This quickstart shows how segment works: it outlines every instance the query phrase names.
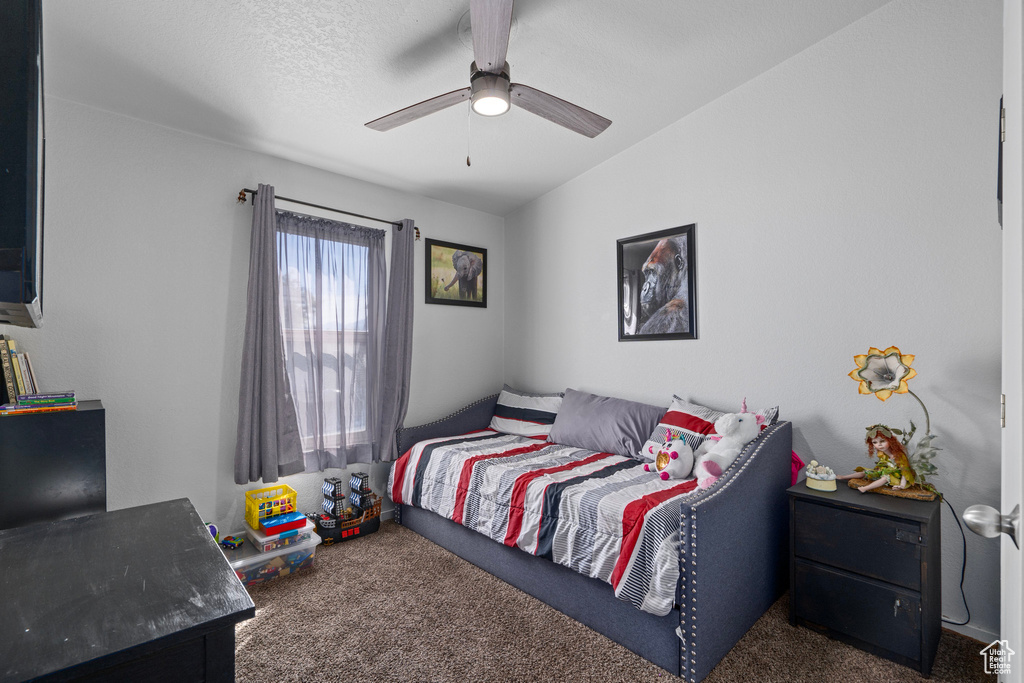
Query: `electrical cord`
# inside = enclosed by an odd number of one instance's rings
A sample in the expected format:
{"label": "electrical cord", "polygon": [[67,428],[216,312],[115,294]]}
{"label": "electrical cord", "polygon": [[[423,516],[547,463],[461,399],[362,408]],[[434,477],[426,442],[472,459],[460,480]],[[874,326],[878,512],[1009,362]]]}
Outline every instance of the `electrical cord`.
{"label": "electrical cord", "polygon": [[943,616],[942,622],[952,625],[962,626],[970,622],[971,617],[963,586],[965,577],[966,561],[966,537],[958,515],[944,494],[941,498],[949,508],[960,530],[962,538],[962,552],[963,558],[959,586],[964,606],[967,613],[967,619],[961,622],[953,621]]}

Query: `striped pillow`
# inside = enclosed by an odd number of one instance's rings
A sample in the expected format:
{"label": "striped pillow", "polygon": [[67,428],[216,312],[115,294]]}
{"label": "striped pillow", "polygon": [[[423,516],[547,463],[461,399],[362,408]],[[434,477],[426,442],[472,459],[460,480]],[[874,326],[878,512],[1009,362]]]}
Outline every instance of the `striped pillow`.
{"label": "striped pillow", "polygon": [[562,402],[563,393],[545,394],[536,394],[520,391],[505,385],[499,396],[490,428],[500,432],[516,435],[546,438],[550,431]]}
{"label": "striped pillow", "polygon": [[[657,452],[666,442],[666,429],[671,432],[672,439],[682,439],[696,452],[700,445],[715,433],[714,422],[727,413],[688,402],[674,395],[673,402],[641,450],[639,455],[646,460],[653,460]],[[755,411],[748,411],[764,418],[763,426],[774,424],[778,420],[779,406]]]}

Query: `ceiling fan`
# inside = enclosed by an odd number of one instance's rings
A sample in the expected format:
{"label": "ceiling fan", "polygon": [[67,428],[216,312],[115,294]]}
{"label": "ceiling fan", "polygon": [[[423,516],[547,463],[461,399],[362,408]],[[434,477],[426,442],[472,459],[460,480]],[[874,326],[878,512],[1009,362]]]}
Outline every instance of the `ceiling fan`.
{"label": "ceiling fan", "polygon": [[497,116],[506,113],[512,104],[578,133],[592,138],[604,131],[612,121],[574,104],[528,86],[511,82],[506,57],[512,18],[513,0],[470,0],[470,14],[474,59],[470,66],[470,86],[423,101],[366,123],[367,127],[380,131],[386,131],[449,107],[469,98],[476,113],[485,116]]}

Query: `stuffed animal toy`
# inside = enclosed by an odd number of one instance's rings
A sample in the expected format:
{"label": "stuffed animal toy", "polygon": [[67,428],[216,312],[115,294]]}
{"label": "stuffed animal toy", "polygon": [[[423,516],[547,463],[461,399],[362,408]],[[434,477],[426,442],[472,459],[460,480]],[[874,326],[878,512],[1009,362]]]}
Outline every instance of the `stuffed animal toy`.
{"label": "stuffed animal toy", "polygon": [[644,470],[650,472],[658,472],[661,480],[676,479],[684,479],[690,476],[693,465],[693,450],[682,440],[673,440],[671,431],[666,429],[666,442],[655,455],[654,462],[645,464]]}
{"label": "stuffed animal toy", "polygon": [[698,456],[693,471],[697,478],[698,485],[702,490],[710,487],[735,460],[746,445],[759,435],[762,419],[752,413],[743,412],[724,415],[714,422],[715,431],[720,438],[716,441],[709,439],[698,450]]}

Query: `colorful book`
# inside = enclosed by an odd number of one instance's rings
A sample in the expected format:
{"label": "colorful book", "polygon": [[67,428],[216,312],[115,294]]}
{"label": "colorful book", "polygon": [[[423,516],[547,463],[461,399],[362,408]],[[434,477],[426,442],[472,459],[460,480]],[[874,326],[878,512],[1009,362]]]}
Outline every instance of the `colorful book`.
{"label": "colorful book", "polygon": [[5,410],[30,409],[41,407],[55,407],[71,405],[77,405],[77,401],[72,400],[71,402],[49,405],[41,405],[43,406],[18,403],[9,403],[0,405],[0,409]]}
{"label": "colorful book", "polygon": [[0,417],[4,416],[51,412],[77,410],[77,404],[72,405],[50,406],[10,406],[9,403],[4,406],[0,406]]}
{"label": "colorful book", "polygon": [[6,336],[0,334],[0,367],[2,367],[3,377],[7,395],[6,403],[16,403],[18,392],[14,380],[13,366],[11,362],[11,358],[7,338]]}
{"label": "colorful book", "polygon": [[19,396],[17,400],[17,405],[63,405],[76,403],[75,397],[65,398],[35,399],[24,398],[23,396]]}
{"label": "colorful book", "polygon": [[75,391],[57,391],[55,392],[41,392],[17,395],[18,403],[22,400],[64,399],[71,399],[75,398]]}

